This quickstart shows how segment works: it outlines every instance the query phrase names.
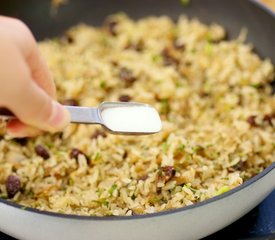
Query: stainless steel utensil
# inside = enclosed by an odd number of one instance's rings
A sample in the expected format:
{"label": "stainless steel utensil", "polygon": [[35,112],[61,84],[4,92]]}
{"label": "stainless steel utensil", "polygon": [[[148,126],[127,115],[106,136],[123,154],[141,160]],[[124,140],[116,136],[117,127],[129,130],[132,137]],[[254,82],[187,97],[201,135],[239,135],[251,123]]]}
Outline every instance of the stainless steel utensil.
{"label": "stainless steel utensil", "polygon": [[[71,114],[71,123],[92,124],[99,124],[105,128],[109,132],[113,134],[136,135],[141,135],[157,133],[161,130],[161,121],[159,116],[156,110],[151,106],[147,104],[138,103],[132,102],[103,102],[97,107],[87,107],[69,106],[65,106]],[[148,121],[148,118],[144,119],[138,119],[138,123],[130,129],[123,129],[111,126],[109,122],[105,121],[107,120],[102,117],[102,112],[114,108],[121,108],[121,119],[124,125],[131,125],[131,116],[128,114],[125,115],[125,109],[134,108],[142,109],[144,110],[148,109],[152,111],[155,116],[153,120],[155,121],[155,127],[150,129],[144,127]],[[4,108],[0,108],[0,118],[5,119],[12,119],[16,118],[13,113],[8,110]]]}

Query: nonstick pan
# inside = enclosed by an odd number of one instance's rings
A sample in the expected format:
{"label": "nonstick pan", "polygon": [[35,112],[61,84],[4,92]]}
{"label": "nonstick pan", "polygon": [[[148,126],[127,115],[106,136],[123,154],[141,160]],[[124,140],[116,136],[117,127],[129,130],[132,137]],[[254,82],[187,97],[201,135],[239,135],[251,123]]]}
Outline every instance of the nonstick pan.
{"label": "nonstick pan", "polygon": [[[139,216],[111,217],[93,217],[57,214],[24,207],[0,198],[0,230],[19,239],[37,240],[56,239],[76,240],[97,239],[97,240],[116,239],[124,240],[129,239],[156,239],[160,240],[175,239],[198,239],[208,235],[230,224],[248,212],[263,200],[275,187],[275,162],[266,169],[240,186],[224,194],[194,205],[182,208],[158,213]],[[0,2],[0,14],[21,18],[30,28],[38,40],[61,35],[67,29],[73,25],[82,22],[99,26],[107,15],[118,12],[125,12],[130,16],[137,19],[150,15],[167,15],[175,19],[182,14],[196,18],[205,23],[215,22],[224,26],[228,33],[228,38],[235,38],[244,26],[248,31],[247,41],[253,44],[257,53],[262,57],[269,57],[275,64],[275,16],[272,12],[255,1],[243,0],[232,0],[228,1],[216,0],[191,0],[189,6],[182,6],[179,0],[148,0],[144,1],[120,0],[103,0],[99,1],[71,0],[66,4],[55,10],[51,9],[50,1],[9,0]]]}

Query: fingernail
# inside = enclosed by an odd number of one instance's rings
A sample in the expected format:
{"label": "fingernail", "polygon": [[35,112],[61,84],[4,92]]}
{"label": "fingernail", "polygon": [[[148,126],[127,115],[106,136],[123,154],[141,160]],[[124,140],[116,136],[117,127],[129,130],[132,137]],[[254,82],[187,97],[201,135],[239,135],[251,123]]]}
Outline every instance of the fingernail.
{"label": "fingernail", "polygon": [[53,101],[52,116],[50,117],[49,124],[52,128],[52,131],[57,131],[61,130],[65,127],[70,123],[70,114],[66,108],[57,102]]}

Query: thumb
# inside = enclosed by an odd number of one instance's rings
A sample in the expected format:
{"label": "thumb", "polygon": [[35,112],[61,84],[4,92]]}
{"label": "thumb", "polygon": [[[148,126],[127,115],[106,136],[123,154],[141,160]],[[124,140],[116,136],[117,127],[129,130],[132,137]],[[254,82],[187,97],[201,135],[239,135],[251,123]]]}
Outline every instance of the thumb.
{"label": "thumb", "polygon": [[32,79],[28,81],[24,81],[25,84],[17,91],[11,99],[13,99],[9,104],[8,108],[14,113],[21,122],[32,127],[47,131],[54,132],[62,130],[70,121],[70,115],[68,111],[60,104],[54,100],[37,85]]}

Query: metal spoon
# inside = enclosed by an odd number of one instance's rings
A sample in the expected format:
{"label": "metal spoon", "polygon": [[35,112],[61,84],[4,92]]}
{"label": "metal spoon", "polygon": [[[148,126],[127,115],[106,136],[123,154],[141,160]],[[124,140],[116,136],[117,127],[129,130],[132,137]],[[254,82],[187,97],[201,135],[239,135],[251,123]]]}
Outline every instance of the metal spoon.
{"label": "metal spoon", "polygon": [[[147,104],[138,103],[132,102],[103,102],[97,107],[87,107],[69,106],[65,106],[71,114],[71,123],[92,124],[99,124],[103,126],[107,131],[113,134],[136,135],[140,135],[151,134],[156,133],[160,131],[162,127],[161,122],[159,115],[155,109],[151,106]],[[14,119],[16,118],[13,113],[8,110],[4,108],[0,108],[0,118],[5,119]]]}

